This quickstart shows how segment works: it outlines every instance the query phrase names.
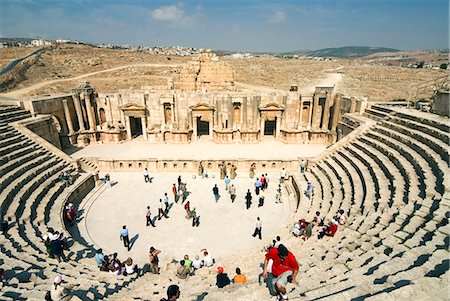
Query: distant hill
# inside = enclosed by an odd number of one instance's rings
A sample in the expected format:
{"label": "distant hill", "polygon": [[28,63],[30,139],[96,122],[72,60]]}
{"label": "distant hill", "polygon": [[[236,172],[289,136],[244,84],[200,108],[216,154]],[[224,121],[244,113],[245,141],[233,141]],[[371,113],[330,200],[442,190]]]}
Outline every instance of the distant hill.
{"label": "distant hill", "polygon": [[0,43],[9,42],[13,42],[26,43],[30,43],[35,38],[8,38],[2,37],[4,38],[0,38]]}
{"label": "distant hill", "polygon": [[307,52],[307,56],[320,57],[327,57],[348,58],[352,58],[363,57],[374,53],[385,52],[398,52],[401,50],[396,49],[380,47],[352,46],[345,46],[347,47],[331,48],[326,48]]}

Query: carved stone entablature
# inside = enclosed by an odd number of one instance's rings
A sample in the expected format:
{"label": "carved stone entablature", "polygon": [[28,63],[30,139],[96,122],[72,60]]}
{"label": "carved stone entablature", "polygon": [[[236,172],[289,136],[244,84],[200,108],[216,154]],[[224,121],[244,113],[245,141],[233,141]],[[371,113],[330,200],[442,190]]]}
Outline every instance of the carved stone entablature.
{"label": "carved stone entablature", "polygon": [[270,103],[268,104],[259,106],[259,110],[262,111],[284,111],[285,107],[282,105],[275,103]]}
{"label": "carved stone entablature", "polygon": [[193,106],[188,107],[193,111],[210,111],[215,109],[215,107],[211,105],[205,103],[201,103]]}
{"label": "carved stone entablature", "polygon": [[143,106],[138,105],[133,103],[127,103],[129,104],[122,105],[120,108],[123,112],[125,116],[136,117],[145,117],[146,115],[146,108]]}

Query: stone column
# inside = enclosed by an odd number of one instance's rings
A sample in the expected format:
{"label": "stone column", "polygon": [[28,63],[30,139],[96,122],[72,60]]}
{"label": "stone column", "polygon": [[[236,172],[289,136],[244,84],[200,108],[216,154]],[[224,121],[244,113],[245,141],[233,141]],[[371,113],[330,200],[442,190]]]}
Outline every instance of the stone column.
{"label": "stone column", "polygon": [[351,100],[350,113],[354,113],[356,110],[356,101],[352,96]]}
{"label": "stone column", "polygon": [[312,116],[312,112],[313,104],[311,100],[309,103],[309,109],[308,120],[307,129],[310,130],[311,128]]}
{"label": "stone column", "polygon": [[265,118],[262,116],[258,117],[260,118],[260,140],[263,139],[264,135],[265,123]]}
{"label": "stone column", "polygon": [[70,136],[74,134],[74,131],[71,117],[70,112],[67,101],[67,99],[63,99],[62,102],[64,111],[64,115],[66,120],[68,131],[68,135]]}
{"label": "stone column", "polygon": [[132,139],[131,126],[130,122],[130,118],[129,116],[125,116],[126,129],[127,133],[127,139],[130,140]]}
{"label": "stone column", "polygon": [[147,124],[146,117],[141,117],[142,131],[143,136],[144,140],[148,140],[147,129]]}
{"label": "stone column", "polygon": [[174,103],[169,104],[171,105],[171,120],[173,126],[175,123],[175,116],[174,107]]}
{"label": "stone column", "polygon": [[331,131],[333,135],[334,133],[335,135],[337,126],[339,119],[341,103],[341,94],[337,94],[335,98],[333,109],[333,113],[331,127]]}
{"label": "stone column", "polygon": [[280,136],[281,130],[281,114],[277,114],[276,119],[276,129],[275,138],[278,140]]}
{"label": "stone column", "polygon": [[77,93],[76,95],[72,95],[72,97],[74,104],[75,109],[78,120],[79,127],[79,131],[84,131],[85,129],[84,123],[82,110],[80,102],[79,96]]}
{"label": "stone column", "polygon": [[193,131],[191,139],[192,140],[194,141],[197,140],[198,136],[197,127],[197,118],[198,118],[195,113],[192,113],[192,121]]}
{"label": "stone column", "polygon": [[328,131],[328,127],[330,116],[329,117],[330,110],[331,96],[332,96],[331,92],[327,92],[326,95],[326,99],[324,107],[323,121],[322,124],[322,131]]}
{"label": "stone column", "polygon": [[211,110],[210,113],[209,131],[209,138],[210,136],[209,140],[211,141],[214,140],[213,122],[214,120],[214,111]]}
{"label": "stone column", "polygon": [[319,129],[320,122],[319,105],[319,97],[318,93],[315,93],[313,99],[313,107],[312,126],[312,131],[318,131]]}
{"label": "stone column", "polygon": [[297,129],[301,129],[302,127],[302,115],[303,105],[303,101],[300,95],[300,103],[299,114],[298,118]]}
{"label": "stone column", "polygon": [[243,100],[241,107],[241,124],[242,128],[246,128],[248,127],[247,116],[248,105],[247,104],[247,97],[244,97]]}
{"label": "stone column", "polygon": [[85,96],[85,100],[89,124],[89,130],[93,131],[94,130],[96,129],[95,119],[93,113],[93,108],[91,102],[91,95],[86,93]]}

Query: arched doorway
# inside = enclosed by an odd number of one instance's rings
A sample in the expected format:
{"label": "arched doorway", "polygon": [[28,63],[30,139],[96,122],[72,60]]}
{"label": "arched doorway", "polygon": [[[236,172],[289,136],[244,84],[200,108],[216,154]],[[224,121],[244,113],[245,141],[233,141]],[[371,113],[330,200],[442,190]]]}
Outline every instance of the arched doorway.
{"label": "arched doorway", "polygon": [[234,107],[233,116],[233,120],[234,124],[240,124],[241,116],[241,111],[240,106],[236,106]]}
{"label": "arched doorway", "polygon": [[102,124],[106,123],[106,117],[105,110],[102,108],[100,108],[99,111],[100,124]]}

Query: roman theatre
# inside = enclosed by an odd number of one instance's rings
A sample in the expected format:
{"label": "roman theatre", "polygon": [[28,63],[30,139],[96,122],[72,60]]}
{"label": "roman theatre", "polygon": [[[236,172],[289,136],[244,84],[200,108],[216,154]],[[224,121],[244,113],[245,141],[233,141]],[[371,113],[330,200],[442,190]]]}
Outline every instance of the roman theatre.
{"label": "roman theatre", "polygon": [[[301,300],[448,300],[449,194],[448,188],[449,154],[448,90],[436,92],[431,113],[417,110],[406,101],[379,102],[340,93],[338,73],[304,91],[295,85],[288,90],[236,86],[232,68],[209,51],[201,51],[198,57],[176,69],[166,84],[101,93],[88,81],[81,81],[67,93],[26,98],[0,97],[0,165],[1,220],[9,222],[9,228],[1,237],[1,266],[9,280],[0,293],[1,300],[42,300],[54,276],[61,273],[69,283],[76,284],[74,300],[159,300],[170,284],[177,283],[183,292],[179,300],[272,300],[266,288],[258,283],[265,247],[278,235],[300,264],[299,286],[288,284],[289,298]],[[348,215],[348,225],[340,225],[334,237],[316,238],[321,227],[314,227],[312,236],[305,240],[292,236],[290,230],[300,218],[311,222],[317,210],[329,222],[341,208]],[[131,257],[143,270],[138,274],[117,277],[99,270],[93,257],[100,247],[105,255],[116,252],[121,260]],[[212,269],[203,268],[185,281],[175,278],[177,263],[187,253],[192,259],[205,247],[217,261]],[[43,238],[50,228],[62,232],[68,241],[67,263],[48,258]],[[232,285],[222,290],[215,287],[216,266],[223,266],[231,277],[238,266],[246,274],[248,282],[245,286]],[[236,200],[232,203],[220,170],[226,169],[228,176],[233,167],[238,175],[230,181],[237,189]],[[150,246],[161,250],[159,276],[148,271]],[[263,206],[259,206],[254,181],[266,173],[268,180]],[[172,187],[179,177],[187,185],[186,202],[175,202]],[[159,202],[167,192],[169,200],[168,216],[157,220]],[[132,246],[129,252],[118,237],[123,224],[129,229]],[[193,227],[183,205],[188,201],[199,217],[199,227]],[[72,226],[65,219],[65,207],[72,202],[77,210],[76,222]],[[262,241],[252,236],[258,216],[262,221]],[[146,226],[146,206],[150,207],[157,227]],[[313,198],[304,196],[308,181],[315,186]],[[247,210],[244,198],[248,189],[252,195],[252,205]],[[214,184],[220,189],[220,199],[216,202],[213,195]],[[69,173],[73,183],[61,181],[62,172]],[[144,180],[144,169],[148,170],[151,183]],[[299,172],[303,161],[306,167],[305,173]],[[205,171],[199,172],[200,163]]]}

